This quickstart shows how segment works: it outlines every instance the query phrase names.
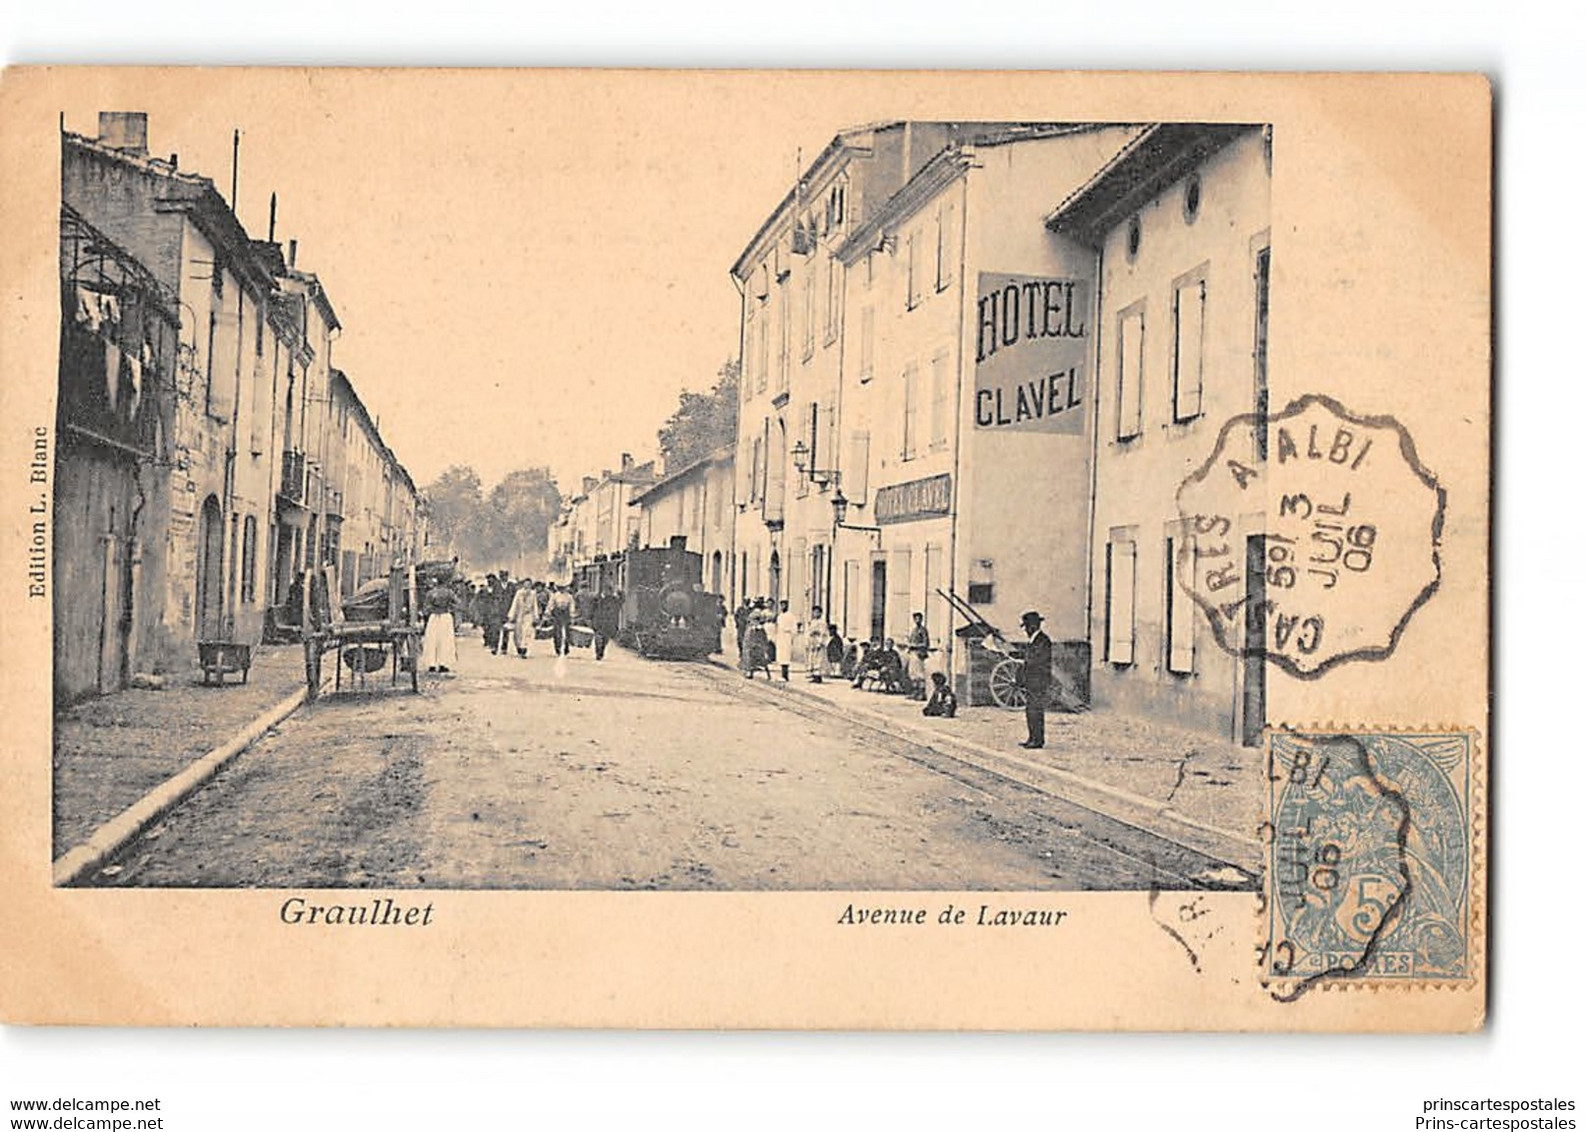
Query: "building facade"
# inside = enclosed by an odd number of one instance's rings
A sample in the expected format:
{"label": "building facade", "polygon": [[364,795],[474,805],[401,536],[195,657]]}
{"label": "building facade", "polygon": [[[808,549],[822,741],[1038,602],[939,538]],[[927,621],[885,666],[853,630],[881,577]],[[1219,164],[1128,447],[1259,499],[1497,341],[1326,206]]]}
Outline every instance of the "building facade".
{"label": "building facade", "polygon": [[1241,514],[1233,530],[1201,530],[1177,509],[1177,487],[1214,449],[1221,427],[1238,414],[1257,414],[1248,452],[1233,454],[1257,467],[1265,459],[1266,349],[1270,262],[1270,135],[1260,126],[1164,124],[1147,129],[1075,191],[1057,196],[1063,203],[1049,216],[1048,227],[1092,248],[1101,278],[1096,336],[1095,501],[1090,537],[1092,684],[1097,706],[1158,717],[1248,743],[1256,743],[1265,720],[1264,664],[1259,656],[1246,659],[1218,649],[1190,596],[1194,573],[1225,558],[1241,573],[1258,581],[1265,573],[1261,514]]}
{"label": "building facade", "polygon": [[850,506],[866,505],[869,543],[844,539],[840,607],[849,636],[903,638],[915,612],[923,613],[936,652],[930,665],[950,674],[969,703],[984,700],[983,671],[952,630],[960,624],[945,593],[1015,640],[1022,611],[1037,609],[1083,684],[1091,418],[1095,400],[1089,352],[1093,338],[1094,255],[1084,247],[1040,224],[1054,185],[1078,186],[1137,132],[1129,127],[1034,124],[964,128],[840,248],[849,268],[848,315],[861,337],[843,376],[842,448],[851,455],[841,474]]}
{"label": "building facade", "polygon": [[704,588],[709,592],[725,595],[733,591],[735,506],[734,447],[727,446],[662,477],[650,486],[635,491],[631,505],[638,513],[638,545],[643,548],[658,548],[672,546],[679,539],[686,550],[702,555]]}
{"label": "building facade", "polygon": [[548,537],[548,570],[553,577],[564,582],[571,581],[575,568],[639,545],[641,534],[641,513],[630,506],[637,494],[653,485],[659,478],[655,462],[636,463],[630,453],[623,453],[617,470],[604,469],[599,477],[584,476],[580,491],[564,503],[561,516],[551,528]]}
{"label": "building facade", "polygon": [[[343,505],[346,447],[328,428],[336,406],[328,356],[339,324],[318,280],[298,271],[273,240],[252,241],[211,181],[148,153],[146,115],[109,112],[100,116],[98,137],[62,133],[62,317],[56,479],[56,696],[63,701],[122,686],[134,671],[182,672],[195,665],[199,640],[258,642],[298,570],[333,557]],[[393,484],[412,485],[383,444],[376,452]],[[419,512],[415,492],[410,507],[380,501],[380,511],[406,518]]]}

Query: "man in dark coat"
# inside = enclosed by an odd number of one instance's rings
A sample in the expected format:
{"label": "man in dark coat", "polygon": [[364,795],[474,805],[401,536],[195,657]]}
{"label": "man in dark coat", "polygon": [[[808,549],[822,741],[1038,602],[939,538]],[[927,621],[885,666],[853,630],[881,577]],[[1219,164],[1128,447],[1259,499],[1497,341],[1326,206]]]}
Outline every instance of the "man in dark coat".
{"label": "man in dark coat", "polygon": [[479,595],[479,610],[484,643],[493,654],[499,654],[501,634],[505,620],[506,602],[501,579],[497,574],[492,573],[487,576],[487,587]]}
{"label": "man in dark coat", "polygon": [[603,593],[593,597],[590,621],[593,632],[593,644],[596,661],[602,660],[608,641],[618,634],[622,598],[619,593]]}
{"label": "man in dark coat", "polygon": [[1022,674],[1022,685],[1026,696],[1025,709],[1028,737],[1021,746],[1028,749],[1037,749],[1044,746],[1045,730],[1045,713],[1051,685],[1052,641],[1041,627],[1043,619],[1037,611],[1028,611],[1021,617],[1021,624],[1029,638],[1025,647]]}

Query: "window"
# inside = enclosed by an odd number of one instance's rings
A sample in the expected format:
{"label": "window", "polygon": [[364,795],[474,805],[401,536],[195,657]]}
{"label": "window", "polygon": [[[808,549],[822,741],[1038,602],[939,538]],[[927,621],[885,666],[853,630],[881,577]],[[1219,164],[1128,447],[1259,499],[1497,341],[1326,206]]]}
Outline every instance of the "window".
{"label": "window", "polygon": [[752,304],[745,304],[745,320],[742,367],[740,377],[740,396],[743,401],[748,401],[754,391],[755,375],[757,364],[756,348],[758,341],[758,322],[756,318],[756,306]]}
{"label": "window", "polygon": [[995,592],[994,577],[994,559],[975,559],[971,561],[968,583],[968,601],[972,604],[993,604]]}
{"label": "window", "polygon": [[1165,623],[1167,627],[1167,664],[1169,672],[1186,675],[1194,673],[1194,642],[1196,605],[1191,594],[1196,578],[1196,544],[1192,535],[1178,538],[1169,537],[1166,541],[1166,598]]}
{"label": "window", "polygon": [[791,321],[791,303],[784,275],[779,286],[779,300],[777,304],[777,319],[779,332],[777,374],[777,388],[779,392],[787,390],[789,378]]}
{"label": "window", "polygon": [[249,515],[244,519],[242,540],[241,589],[241,601],[246,604],[252,604],[255,600],[257,571],[256,521],[254,515]]}
{"label": "window", "polygon": [[916,253],[917,249],[917,242],[915,234],[911,232],[905,237],[906,272],[905,276],[906,286],[906,308],[911,310],[918,304],[920,297],[920,283]]}
{"label": "window", "polygon": [[868,469],[870,436],[868,431],[855,431],[850,438],[850,454],[844,473],[843,490],[847,500],[856,505],[863,505],[867,502],[868,480]]}
{"label": "window", "polygon": [[1106,560],[1106,594],[1105,611],[1106,659],[1108,663],[1126,666],[1134,663],[1136,545],[1132,539],[1120,536],[1115,531],[1107,545]]}
{"label": "window", "polygon": [[769,325],[770,317],[768,312],[760,316],[757,349],[757,361],[755,366],[756,384],[756,392],[763,392],[767,389],[769,361]]}
{"label": "window", "polygon": [[764,449],[764,436],[754,438],[752,449],[750,467],[750,477],[748,498],[752,502],[761,498],[763,493]]}
{"label": "window", "polygon": [[1117,439],[1121,441],[1140,436],[1142,425],[1142,392],[1144,373],[1144,306],[1140,304],[1121,313],[1119,317],[1118,408]]}
{"label": "window", "polygon": [[957,203],[949,201],[943,203],[938,212],[936,231],[936,291],[942,291],[951,284],[953,275],[953,260],[958,248],[957,221]]}
{"label": "window", "polygon": [[902,377],[904,410],[901,457],[905,460],[914,459],[919,444],[920,414],[917,367],[912,362],[904,368]]}
{"label": "window", "polygon": [[1204,277],[1182,281],[1175,287],[1173,318],[1174,328],[1173,419],[1177,422],[1189,421],[1200,415],[1202,406],[1204,313],[1206,288]]}
{"label": "window", "polygon": [[827,262],[825,333],[825,344],[829,345],[834,342],[840,332],[842,319],[842,278],[840,261],[833,257],[828,257]]}
{"label": "window", "polygon": [[253,316],[255,336],[255,357],[262,357],[263,353],[264,329],[263,309],[258,305],[253,305],[251,309]]}
{"label": "window", "polygon": [[214,380],[215,360],[214,354],[217,319],[215,312],[211,311],[209,316],[205,357],[206,361],[206,410],[212,415],[216,413]]}
{"label": "window", "polygon": [[933,356],[931,365],[932,373],[932,397],[930,447],[933,451],[947,447],[949,423],[951,414],[952,394],[948,352],[942,351]]}
{"label": "window", "polygon": [[815,345],[816,307],[816,273],[812,266],[807,266],[804,271],[803,300],[803,309],[802,357],[806,362],[813,356]]}
{"label": "window", "polygon": [[859,355],[859,381],[868,382],[873,378],[874,370],[875,326],[874,308],[866,305],[861,312]]}

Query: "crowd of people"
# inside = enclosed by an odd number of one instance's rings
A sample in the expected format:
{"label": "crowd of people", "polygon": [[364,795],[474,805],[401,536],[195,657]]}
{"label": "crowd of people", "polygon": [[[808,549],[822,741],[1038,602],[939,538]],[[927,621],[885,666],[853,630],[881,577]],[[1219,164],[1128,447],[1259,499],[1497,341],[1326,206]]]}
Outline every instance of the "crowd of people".
{"label": "crowd of people", "polygon": [[[923,613],[913,612],[911,626],[901,645],[891,636],[868,640],[844,640],[836,625],[826,620],[820,607],[814,607],[809,625],[790,614],[788,602],[745,598],[732,615],[737,639],[740,669],[747,680],[762,672],[768,681],[789,682],[793,667],[802,667],[811,683],[842,679],[854,687],[924,701],[923,715],[951,719],[958,713],[958,699],[945,673],[928,669],[934,649]],[[1027,738],[1020,746],[1036,750],[1045,744],[1045,715],[1051,687],[1052,642],[1043,629],[1043,617],[1033,609],[1023,614],[1020,623],[1027,636],[1016,654],[1023,658],[1019,677],[1024,691]],[[996,651],[1011,651],[999,636],[985,645]]]}
{"label": "crowd of people", "polygon": [[[923,703],[923,715],[953,719],[959,702],[945,674],[928,668],[934,647],[922,612],[915,612],[901,647],[893,637],[848,641],[817,605],[808,624],[791,613],[787,601],[745,598],[732,613],[740,670],[747,680],[763,673],[767,681],[789,682],[796,667],[813,683],[846,680],[852,688],[905,696]],[[529,657],[534,640],[549,638],[556,656],[566,656],[573,646],[574,624],[589,626],[596,660],[603,659],[609,642],[618,632],[622,603],[621,592],[588,592],[574,585],[525,579],[514,583],[507,571],[489,574],[479,586],[463,579],[454,572],[431,585],[422,599],[426,620],[421,663],[428,672],[448,673],[456,663],[456,626],[459,615],[480,628],[484,645],[493,654]],[[1020,677],[1026,695],[1027,749],[1044,746],[1045,713],[1051,679],[1052,646],[1039,613],[1029,610],[1020,621],[1027,634]],[[722,631],[728,618],[724,603],[718,605],[717,628]]]}
{"label": "crowd of people", "polygon": [[790,614],[787,601],[745,598],[733,613],[740,668],[747,680],[762,672],[768,680],[790,681],[793,667],[803,668],[808,680],[817,683],[841,679],[857,689],[869,689],[926,702],[925,715],[951,717],[957,714],[957,700],[943,673],[935,673],[927,680],[927,664],[934,651],[922,612],[917,614],[900,650],[894,637],[874,640],[845,640],[836,625],[826,620],[820,607],[814,607],[809,625]]}
{"label": "crowd of people", "polygon": [[439,579],[429,587],[422,602],[426,621],[421,663],[428,672],[447,673],[456,663],[456,636],[459,617],[479,628],[484,646],[493,654],[529,658],[535,640],[550,639],[555,656],[567,656],[574,644],[574,624],[587,624],[592,631],[595,659],[602,660],[610,640],[617,635],[622,598],[619,592],[591,593],[569,584],[528,579],[514,581],[506,570],[488,574],[480,585],[456,575]]}

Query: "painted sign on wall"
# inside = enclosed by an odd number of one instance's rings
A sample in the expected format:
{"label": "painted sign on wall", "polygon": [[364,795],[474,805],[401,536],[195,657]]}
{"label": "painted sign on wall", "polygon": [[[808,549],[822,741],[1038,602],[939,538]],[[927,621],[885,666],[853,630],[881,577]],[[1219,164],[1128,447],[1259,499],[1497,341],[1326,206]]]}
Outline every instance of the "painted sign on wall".
{"label": "painted sign on wall", "polygon": [[982,272],[979,277],[976,317],[975,426],[982,429],[1081,434],[1083,430],[1083,406],[1088,386],[1086,361],[1090,339],[1090,281]]}
{"label": "painted sign on wall", "polygon": [[896,523],[945,515],[951,512],[951,475],[943,474],[879,488],[876,493],[874,504],[877,524]]}

